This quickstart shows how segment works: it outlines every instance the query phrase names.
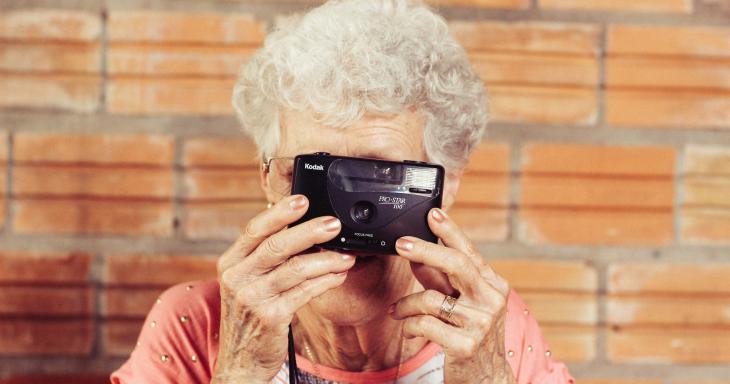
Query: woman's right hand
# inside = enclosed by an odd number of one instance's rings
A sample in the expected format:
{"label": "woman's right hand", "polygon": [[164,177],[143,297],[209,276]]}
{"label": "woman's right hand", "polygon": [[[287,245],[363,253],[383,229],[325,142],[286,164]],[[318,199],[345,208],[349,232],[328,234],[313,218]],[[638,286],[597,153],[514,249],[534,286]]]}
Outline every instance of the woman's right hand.
{"label": "woman's right hand", "polygon": [[295,195],[283,199],[270,208],[251,219],[238,239],[218,260],[218,275],[221,293],[221,321],[219,335],[219,351],[212,383],[268,383],[277,374],[286,358],[288,350],[288,328],[296,311],[314,298],[342,284],[345,280],[347,272],[356,262],[353,256],[330,251],[300,254],[315,245],[332,239],[339,233],[341,225],[338,219],[330,216],[316,218],[287,229],[284,228],[303,216],[309,206],[305,196]]}

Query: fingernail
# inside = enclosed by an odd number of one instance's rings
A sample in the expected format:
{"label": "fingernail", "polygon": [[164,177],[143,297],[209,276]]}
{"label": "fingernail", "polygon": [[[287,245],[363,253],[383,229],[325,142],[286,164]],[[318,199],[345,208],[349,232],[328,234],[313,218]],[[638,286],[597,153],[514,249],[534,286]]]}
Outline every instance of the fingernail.
{"label": "fingernail", "polygon": [[324,227],[326,231],[332,231],[339,230],[340,228],[340,223],[338,219],[334,217],[326,219],[323,223],[323,227]]}
{"label": "fingernail", "polygon": [[413,249],[414,245],[413,241],[409,239],[405,238],[401,238],[396,241],[396,247],[404,251],[410,251]]}
{"label": "fingernail", "polygon": [[290,207],[294,210],[296,210],[303,207],[306,203],[306,199],[302,196],[298,196],[291,201],[290,202]]}
{"label": "fingernail", "polygon": [[436,208],[432,210],[432,216],[438,223],[442,223],[445,221],[446,217],[445,213],[440,209],[438,208]]}
{"label": "fingernail", "polygon": [[342,259],[345,261],[350,261],[354,259],[355,257],[353,255],[345,254],[341,254]]}

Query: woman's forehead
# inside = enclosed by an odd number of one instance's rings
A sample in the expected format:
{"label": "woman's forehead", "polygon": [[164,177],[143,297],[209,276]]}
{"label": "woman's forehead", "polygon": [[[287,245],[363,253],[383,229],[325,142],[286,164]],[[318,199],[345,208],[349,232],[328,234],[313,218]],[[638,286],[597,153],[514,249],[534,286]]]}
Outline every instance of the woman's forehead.
{"label": "woman's forehead", "polygon": [[293,119],[292,114],[282,127],[282,131],[279,155],[285,155],[290,156],[303,153],[326,152],[337,155],[378,158],[397,160],[407,159],[416,160],[425,160],[425,152],[423,148],[423,126],[422,119],[412,114],[402,114],[389,117],[365,118],[348,127],[340,128],[324,125],[305,118]]}

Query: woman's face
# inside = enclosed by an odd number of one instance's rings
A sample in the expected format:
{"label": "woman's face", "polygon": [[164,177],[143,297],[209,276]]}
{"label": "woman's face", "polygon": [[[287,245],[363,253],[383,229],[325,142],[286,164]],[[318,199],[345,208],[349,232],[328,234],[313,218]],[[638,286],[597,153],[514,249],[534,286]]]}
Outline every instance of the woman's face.
{"label": "woman's face", "polygon": [[[283,111],[281,118],[281,137],[280,146],[275,156],[292,157],[296,155],[317,152],[327,152],[333,155],[376,158],[399,161],[406,160],[426,160],[423,144],[424,121],[415,112],[406,112],[393,116],[367,116],[351,126],[344,129],[328,127],[316,122],[310,114],[305,112]],[[416,282],[407,261],[398,257],[383,255],[358,257],[356,264],[350,271],[344,284],[312,301],[308,307],[324,319],[336,324],[347,325],[357,325],[383,313],[389,305],[409,292]],[[454,178],[448,176],[443,205],[449,205],[455,193]],[[275,201],[282,197],[269,187],[266,177],[262,177],[262,185],[269,201]]]}

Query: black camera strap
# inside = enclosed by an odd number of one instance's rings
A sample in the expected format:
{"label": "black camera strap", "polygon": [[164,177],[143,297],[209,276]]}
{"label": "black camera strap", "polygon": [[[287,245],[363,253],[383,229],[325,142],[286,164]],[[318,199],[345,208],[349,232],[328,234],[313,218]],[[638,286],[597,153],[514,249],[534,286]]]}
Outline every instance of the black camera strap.
{"label": "black camera strap", "polygon": [[297,384],[297,370],[296,357],[294,345],[294,341],[292,327],[290,323],[289,327],[288,338],[288,356],[289,362],[288,366],[289,370],[289,384]]}

